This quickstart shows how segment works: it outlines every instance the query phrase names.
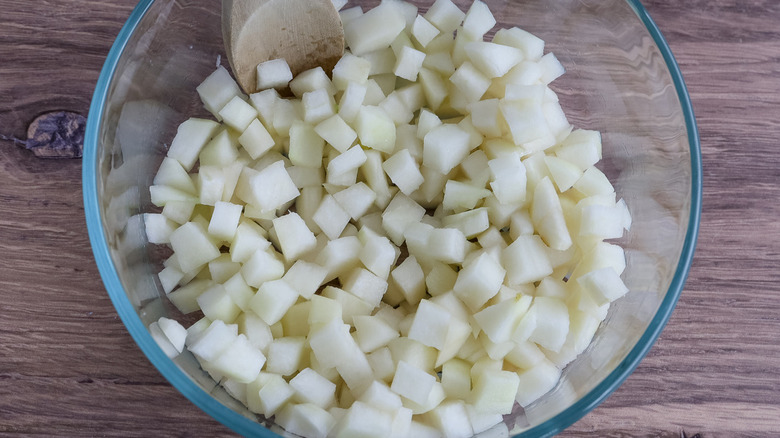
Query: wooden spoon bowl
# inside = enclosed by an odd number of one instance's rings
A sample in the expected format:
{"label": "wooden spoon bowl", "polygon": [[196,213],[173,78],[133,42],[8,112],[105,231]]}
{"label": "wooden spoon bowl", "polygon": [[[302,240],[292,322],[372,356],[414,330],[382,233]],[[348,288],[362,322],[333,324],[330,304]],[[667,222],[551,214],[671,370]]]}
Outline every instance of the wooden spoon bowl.
{"label": "wooden spoon bowl", "polygon": [[223,0],[222,19],[223,36],[229,63],[238,82],[245,92],[252,93],[257,92],[257,65],[268,60],[284,58],[294,75],[320,65],[328,74],[343,54],[344,48],[344,34],[340,17],[331,0]]}

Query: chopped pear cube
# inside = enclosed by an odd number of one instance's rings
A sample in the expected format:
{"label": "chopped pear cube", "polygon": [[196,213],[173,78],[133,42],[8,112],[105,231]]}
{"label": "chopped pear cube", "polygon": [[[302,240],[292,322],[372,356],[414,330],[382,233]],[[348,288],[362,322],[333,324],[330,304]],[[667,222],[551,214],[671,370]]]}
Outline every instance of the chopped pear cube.
{"label": "chopped pear cube", "polygon": [[285,88],[293,78],[292,73],[288,64],[285,59],[274,59],[259,64],[257,67],[257,89],[262,90],[272,88]]}

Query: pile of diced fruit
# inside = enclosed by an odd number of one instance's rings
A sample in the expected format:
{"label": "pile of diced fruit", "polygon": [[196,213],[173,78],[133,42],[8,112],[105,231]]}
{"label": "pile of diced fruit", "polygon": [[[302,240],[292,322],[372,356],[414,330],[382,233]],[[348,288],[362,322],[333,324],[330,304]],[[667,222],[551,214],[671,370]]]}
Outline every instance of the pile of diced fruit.
{"label": "pile of diced fruit", "polygon": [[[172,358],[187,347],[205,369],[251,411],[270,418],[288,431],[307,437],[467,437],[494,427],[506,429],[501,420],[517,405],[525,407],[555,387],[563,368],[588,346],[611,302],[628,292],[620,277],[625,265],[623,249],[604,240],[621,237],[631,222],[627,207],[595,164],[602,158],[600,133],[572,128],[549,84],[565,72],[553,53],[544,54],[544,41],[518,28],[499,29],[490,43],[483,38],[497,23],[485,3],[476,0],[465,13],[449,0],[436,0],[423,16],[414,5],[390,0],[365,13],[359,7],[341,11],[348,50],[329,75],[319,67],[293,77],[285,61],[273,60],[258,66],[259,93],[244,96],[226,69],[220,67],[196,89],[216,121],[192,118],[181,124],[150,190],[152,202],[163,211],[144,215],[149,242],[173,248],[158,277],[169,299],[184,315],[201,310],[204,317],[187,328],[165,317],[149,326],[153,336]],[[290,88],[295,98],[283,98],[277,90]]]}

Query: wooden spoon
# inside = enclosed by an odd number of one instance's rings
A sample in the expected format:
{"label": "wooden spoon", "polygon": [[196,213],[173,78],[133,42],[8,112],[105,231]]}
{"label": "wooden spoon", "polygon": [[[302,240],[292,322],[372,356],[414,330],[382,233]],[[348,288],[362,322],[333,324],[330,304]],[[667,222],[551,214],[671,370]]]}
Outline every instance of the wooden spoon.
{"label": "wooden spoon", "polygon": [[294,75],[320,65],[328,74],[343,54],[344,48],[344,34],[340,17],[331,0],[222,0],[222,31],[229,63],[238,82],[245,92],[252,93],[257,92],[257,65],[268,60],[284,58]]}

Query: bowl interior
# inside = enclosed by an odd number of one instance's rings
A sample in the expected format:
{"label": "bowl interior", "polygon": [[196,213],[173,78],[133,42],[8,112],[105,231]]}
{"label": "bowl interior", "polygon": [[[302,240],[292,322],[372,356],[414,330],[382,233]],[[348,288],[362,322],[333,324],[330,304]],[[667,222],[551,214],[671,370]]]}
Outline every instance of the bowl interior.
{"label": "bowl interior", "polygon": [[[631,232],[618,242],[626,249],[627,267],[623,277],[632,292],[612,305],[590,348],[566,368],[557,387],[537,402],[504,418],[513,435],[542,436],[558,432],[586,414],[621,384],[647,352],[665,324],[682,289],[695,245],[701,191],[698,139],[686,91],[668,47],[638,2],[621,0],[487,1],[501,27],[519,26],[543,38],[568,71],[552,84],[572,125],[603,132],[604,159],[599,165],[628,204],[634,220]],[[144,327],[162,316],[181,316],[167,301],[155,274],[160,270],[164,253],[146,242],[141,213],[154,210],[147,191],[179,123],[192,116],[208,117],[194,89],[219,63],[227,65],[221,38],[219,1],[142,0],[119,36],[99,80],[89,119],[84,161],[84,195],[89,232],[100,271],[113,302],[136,342],[165,377],[199,407],[242,435],[271,436],[246,409],[205,374],[189,352],[171,361],[161,352]],[[373,7],[378,1],[352,1],[347,6]],[[465,10],[471,1],[455,1]],[[425,10],[430,2],[417,2]]]}

